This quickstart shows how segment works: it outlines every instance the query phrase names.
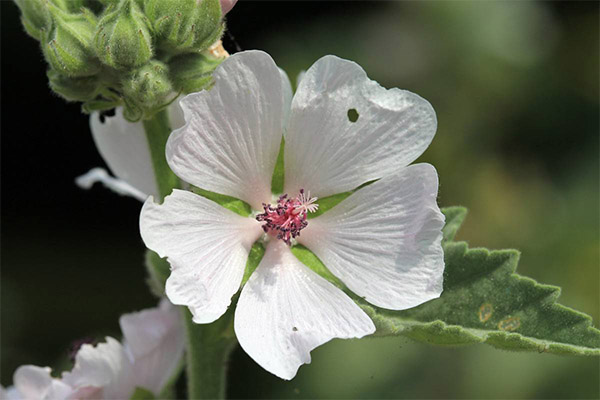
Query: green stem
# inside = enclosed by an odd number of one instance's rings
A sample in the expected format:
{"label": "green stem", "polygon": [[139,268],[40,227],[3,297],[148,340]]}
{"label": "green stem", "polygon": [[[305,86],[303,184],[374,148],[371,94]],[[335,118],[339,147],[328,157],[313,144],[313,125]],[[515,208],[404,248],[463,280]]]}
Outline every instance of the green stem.
{"label": "green stem", "polygon": [[[215,322],[210,324],[197,324],[192,321],[192,317],[187,307],[181,307],[185,322],[186,340],[186,371],[188,386],[188,399],[207,399],[224,398],[225,393],[226,379],[225,375],[228,357],[236,342],[232,324],[233,312],[231,308]],[[167,112],[163,110],[154,115],[151,119],[144,120],[143,124],[149,146],[160,197],[160,201],[180,185],[180,180],[171,170],[166,161],[165,148],[171,129]],[[150,276],[160,280],[159,285],[163,288],[167,276],[164,261],[156,255],[147,258],[148,267],[152,269]]]}
{"label": "green stem", "polygon": [[144,120],[143,124],[150,150],[154,170],[161,202],[164,197],[170,194],[173,188],[179,187],[180,183],[179,178],[172,172],[167,163],[165,151],[167,140],[172,130],[171,129],[167,112],[165,108],[164,110],[158,112],[150,119]]}
{"label": "green stem", "polygon": [[227,313],[218,320],[210,324],[197,324],[192,321],[192,316],[187,308],[181,307],[185,320],[187,336],[187,359],[188,399],[225,399],[227,365],[229,356],[235,345],[236,341],[231,324],[231,312]]}

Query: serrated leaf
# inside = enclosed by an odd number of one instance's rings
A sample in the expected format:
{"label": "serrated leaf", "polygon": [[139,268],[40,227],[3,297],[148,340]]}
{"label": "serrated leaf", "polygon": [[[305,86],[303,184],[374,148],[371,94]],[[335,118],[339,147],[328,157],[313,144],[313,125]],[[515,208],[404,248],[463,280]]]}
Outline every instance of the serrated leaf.
{"label": "serrated leaf", "polygon": [[455,235],[462,224],[465,218],[467,213],[467,209],[465,207],[456,206],[452,207],[447,207],[442,210],[446,218],[445,226],[442,229],[443,237],[443,241],[446,242],[454,240]]}
{"label": "serrated leaf", "polygon": [[519,258],[519,252],[515,250],[490,251],[486,249],[469,249],[465,242],[452,242],[468,211],[462,207],[451,207],[442,210],[446,217],[446,224],[443,230],[445,256],[444,291],[440,298],[405,311],[386,310],[374,306],[349,291],[338,279],[333,276],[315,255],[303,246],[296,246],[291,250],[301,261],[313,270],[347,292],[375,322],[377,330],[374,336],[404,336],[427,343],[439,345],[460,345],[484,343],[506,350],[547,352],[557,354],[600,355],[600,331],[591,326],[591,317],[556,303],[561,288],[541,284],[515,273]]}
{"label": "serrated leaf", "polygon": [[451,242],[467,212],[459,206],[442,210],[448,219],[443,233],[446,241],[444,245],[446,267],[444,275],[444,291],[439,299],[433,300],[415,308],[403,311],[393,311],[381,309],[366,303],[363,299],[353,296],[374,321],[377,327],[376,336],[405,336],[428,343],[443,345],[459,345],[483,342],[502,349],[517,351],[534,351],[561,354],[586,355],[600,355],[600,331],[594,328],[590,317],[574,310],[556,303],[561,289],[557,287],[539,284],[533,280],[515,273],[519,258],[519,252],[515,250],[490,251],[486,249],[469,249],[465,242]]}

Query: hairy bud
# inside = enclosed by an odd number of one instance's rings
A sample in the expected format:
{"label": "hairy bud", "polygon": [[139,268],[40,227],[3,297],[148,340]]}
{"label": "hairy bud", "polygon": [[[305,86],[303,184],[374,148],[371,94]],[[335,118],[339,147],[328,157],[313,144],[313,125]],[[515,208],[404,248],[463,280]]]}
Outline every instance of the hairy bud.
{"label": "hairy bud", "polygon": [[42,39],[42,31],[49,29],[51,19],[49,12],[45,4],[46,0],[15,0],[16,5],[18,6],[21,12],[21,21],[27,33],[38,41]]}
{"label": "hairy bud", "polygon": [[42,31],[42,50],[47,61],[57,72],[72,77],[90,76],[96,74],[100,68],[95,58],[91,44],[96,25],[96,17],[84,7],[80,13],[74,14],[66,12],[52,4],[47,2],[47,7],[50,17],[50,29]]}
{"label": "hairy bud", "polygon": [[221,6],[219,0],[149,0],[145,2],[145,11],[152,24],[156,37],[158,47],[171,54],[176,54],[188,52],[198,52],[206,49],[221,37],[223,29]]}
{"label": "hairy bud", "polygon": [[99,22],[94,39],[94,45],[98,56],[104,64],[117,69],[130,69],[144,65],[153,56],[152,39],[149,29],[149,22],[137,3],[133,0],[121,0],[117,6],[110,5],[105,15]]}
{"label": "hairy bud", "polygon": [[138,120],[141,118],[152,114],[169,103],[174,98],[173,87],[169,78],[168,66],[163,63],[158,61],[152,61],[147,64],[135,70],[122,82],[123,92],[127,100],[125,117],[131,120]]}
{"label": "hairy bud", "polygon": [[53,91],[68,101],[81,101],[83,102],[92,100],[97,96],[100,88],[100,83],[98,77],[94,76],[77,78],[70,78],[51,69],[47,73],[50,87]]}
{"label": "hairy bud", "polygon": [[204,89],[210,86],[212,82],[212,74],[215,69],[223,60],[223,58],[215,58],[208,54],[193,53],[177,56],[170,60],[169,65],[171,79],[176,90],[186,93],[196,92]]}

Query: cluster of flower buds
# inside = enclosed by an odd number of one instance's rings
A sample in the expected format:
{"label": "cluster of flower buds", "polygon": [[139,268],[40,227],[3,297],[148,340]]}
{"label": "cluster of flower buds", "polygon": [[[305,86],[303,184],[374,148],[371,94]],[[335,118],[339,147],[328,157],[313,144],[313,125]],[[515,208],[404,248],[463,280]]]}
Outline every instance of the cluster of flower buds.
{"label": "cluster of flower buds", "polygon": [[120,106],[125,108],[124,116],[132,122],[147,118],[165,107],[180,94],[198,91],[211,85],[211,74],[227,53],[217,51],[224,28],[223,16],[236,4],[234,0],[15,0],[21,11],[21,20],[27,33],[41,43],[42,52],[49,65],[48,76],[51,89],[66,100],[83,102],[84,111],[104,110]]}

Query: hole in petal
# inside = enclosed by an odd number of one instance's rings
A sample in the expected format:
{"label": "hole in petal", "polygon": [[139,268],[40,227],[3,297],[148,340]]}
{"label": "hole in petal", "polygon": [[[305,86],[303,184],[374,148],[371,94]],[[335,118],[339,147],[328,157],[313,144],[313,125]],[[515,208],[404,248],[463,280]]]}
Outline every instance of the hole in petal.
{"label": "hole in petal", "polygon": [[348,120],[353,123],[357,121],[359,117],[359,114],[356,109],[352,108],[353,109],[349,109],[347,113]]}

